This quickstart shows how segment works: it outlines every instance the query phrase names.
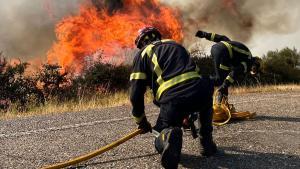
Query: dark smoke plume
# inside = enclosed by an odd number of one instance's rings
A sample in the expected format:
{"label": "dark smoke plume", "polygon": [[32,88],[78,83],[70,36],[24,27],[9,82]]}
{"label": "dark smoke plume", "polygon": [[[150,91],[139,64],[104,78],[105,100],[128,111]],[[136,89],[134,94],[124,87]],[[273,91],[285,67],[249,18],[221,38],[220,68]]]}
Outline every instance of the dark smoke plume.
{"label": "dark smoke plume", "polygon": [[300,26],[299,22],[300,16],[300,1],[296,0],[291,0],[287,1],[283,0],[230,0],[187,0],[183,1],[179,0],[163,0],[163,2],[178,8],[182,11],[185,28],[185,32],[187,36],[192,36],[195,31],[199,29],[225,34],[234,39],[246,42],[252,39],[260,33],[263,37],[265,33],[280,34],[290,34],[299,30]]}
{"label": "dark smoke plume", "polygon": [[121,9],[123,6],[123,1],[121,0],[91,0],[93,5],[99,10],[107,9],[110,15],[111,15],[116,11],[119,9]]}

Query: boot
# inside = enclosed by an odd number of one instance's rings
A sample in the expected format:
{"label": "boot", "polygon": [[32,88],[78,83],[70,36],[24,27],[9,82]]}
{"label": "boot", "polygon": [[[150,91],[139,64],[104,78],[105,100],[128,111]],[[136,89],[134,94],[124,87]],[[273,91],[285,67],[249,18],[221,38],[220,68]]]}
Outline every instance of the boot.
{"label": "boot", "polygon": [[180,160],[181,151],[182,145],[182,130],[178,127],[174,127],[176,128],[168,128],[163,130],[158,138],[156,138],[155,143],[155,147],[158,152],[161,153],[161,163],[164,168],[169,169],[176,169]]}
{"label": "boot", "polygon": [[209,104],[207,108],[203,109],[205,110],[199,114],[200,118],[198,119],[198,123],[200,127],[199,136],[200,134],[200,142],[202,149],[200,149],[200,152],[202,156],[208,157],[212,156],[217,153],[217,147],[213,140],[212,131],[213,133],[212,118],[212,104]]}
{"label": "boot", "polygon": [[202,156],[207,157],[209,157],[215,155],[217,152],[217,147],[215,143],[213,142],[212,138],[200,138],[200,142],[202,147],[201,152],[200,152]]}

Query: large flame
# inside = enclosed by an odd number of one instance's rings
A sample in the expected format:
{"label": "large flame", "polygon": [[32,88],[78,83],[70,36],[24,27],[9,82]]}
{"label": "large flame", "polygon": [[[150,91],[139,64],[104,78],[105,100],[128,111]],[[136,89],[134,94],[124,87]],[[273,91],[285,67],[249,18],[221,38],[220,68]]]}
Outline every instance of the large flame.
{"label": "large flame", "polygon": [[171,38],[177,41],[182,41],[183,36],[182,29],[182,25],[179,19],[178,11],[174,9],[161,4],[158,0],[124,0],[123,6],[112,14],[105,8],[100,9],[90,4],[83,4],[78,15],[67,17],[57,24],[56,29],[57,41],[48,53],[48,61],[52,63],[56,62],[64,68],[73,68],[78,74],[82,70],[87,59],[91,60],[96,59],[92,57],[100,52],[102,60],[107,61],[117,58],[123,61],[124,55],[124,49],[135,49],[134,42],[138,30],[147,25],[152,25],[158,28],[163,35],[163,38]]}

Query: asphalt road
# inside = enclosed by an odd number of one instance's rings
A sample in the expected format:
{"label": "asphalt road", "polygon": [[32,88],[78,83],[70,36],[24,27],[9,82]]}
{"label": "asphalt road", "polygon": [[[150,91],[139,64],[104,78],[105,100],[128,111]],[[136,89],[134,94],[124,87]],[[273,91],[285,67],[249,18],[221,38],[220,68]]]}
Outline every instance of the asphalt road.
{"label": "asphalt road", "polygon": [[[181,162],[179,168],[256,168],[277,168],[300,168],[300,92],[291,92],[269,93],[235,95],[229,98],[231,103],[234,103],[238,110],[247,110],[253,112],[257,112],[257,117],[253,120],[237,122],[233,122],[225,126],[218,127],[214,127],[214,137],[220,151],[217,156],[209,158],[204,158],[199,155],[199,147],[198,140],[193,140],[189,133],[184,133],[184,139]],[[23,168],[39,168],[43,166],[71,159],[97,149],[123,136],[132,131],[136,127],[130,115],[130,107],[123,106],[82,112],[29,117],[10,120],[0,121],[0,168]],[[150,134],[138,136],[131,140],[110,151],[78,165],[76,168],[161,168],[160,161],[160,157],[155,151],[153,144],[154,137]],[[158,109],[151,105],[146,106],[148,117],[153,124],[156,120]]]}

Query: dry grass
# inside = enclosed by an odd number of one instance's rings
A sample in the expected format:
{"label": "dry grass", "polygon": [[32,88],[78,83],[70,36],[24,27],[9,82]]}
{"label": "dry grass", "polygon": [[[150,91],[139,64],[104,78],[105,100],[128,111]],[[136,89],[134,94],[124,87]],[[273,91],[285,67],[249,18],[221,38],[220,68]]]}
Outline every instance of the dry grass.
{"label": "dry grass", "polygon": [[[128,92],[122,91],[124,92],[120,92],[113,94],[99,95],[87,100],[83,98],[78,102],[66,102],[62,104],[54,103],[46,103],[46,105],[42,107],[37,108],[33,108],[26,112],[21,113],[14,111],[8,112],[0,115],[0,119],[9,119],[36,115],[47,114],[54,114],[68,112],[75,112],[87,110],[92,109],[109,107],[125,105],[130,105],[129,100],[129,96]],[[293,84],[291,85],[273,85],[254,87],[242,87],[230,88],[230,93],[235,94],[251,93],[272,92],[277,91],[275,92],[282,91],[300,91],[300,84]],[[146,95],[146,99],[145,102],[150,103],[152,102],[152,95],[149,90]]]}
{"label": "dry grass", "polygon": [[128,97],[128,93],[123,91],[124,92],[120,92],[113,94],[106,94],[98,95],[92,98],[87,99],[83,98],[79,99],[79,101],[72,101],[66,102],[62,104],[55,102],[47,102],[44,106],[30,109],[28,112],[22,112],[22,113],[14,111],[8,112],[4,114],[0,115],[0,119],[8,119],[12,118],[28,116],[44,114],[60,113],[67,112],[75,112],[82,111],[90,109],[95,109],[101,107],[110,107],[117,106],[125,104],[129,104]]}
{"label": "dry grass", "polygon": [[[29,116],[47,114],[54,114],[68,112],[74,112],[83,111],[91,109],[103,108],[110,107],[125,105],[130,105],[128,92],[124,91],[112,94],[108,94],[98,95],[92,98],[87,99],[83,98],[79,99],[80,100],[76,102],[74,101],[64,102],[63,104],[55,102],[47,102],[44,106],[30,109],[28,112],[18,112],[14,110],[10,111],[6,113],[0,113],[0,120],[3,119],[9,119]],[[152,99],[151,93],[147,91],[145,102],[149,103]]]}

